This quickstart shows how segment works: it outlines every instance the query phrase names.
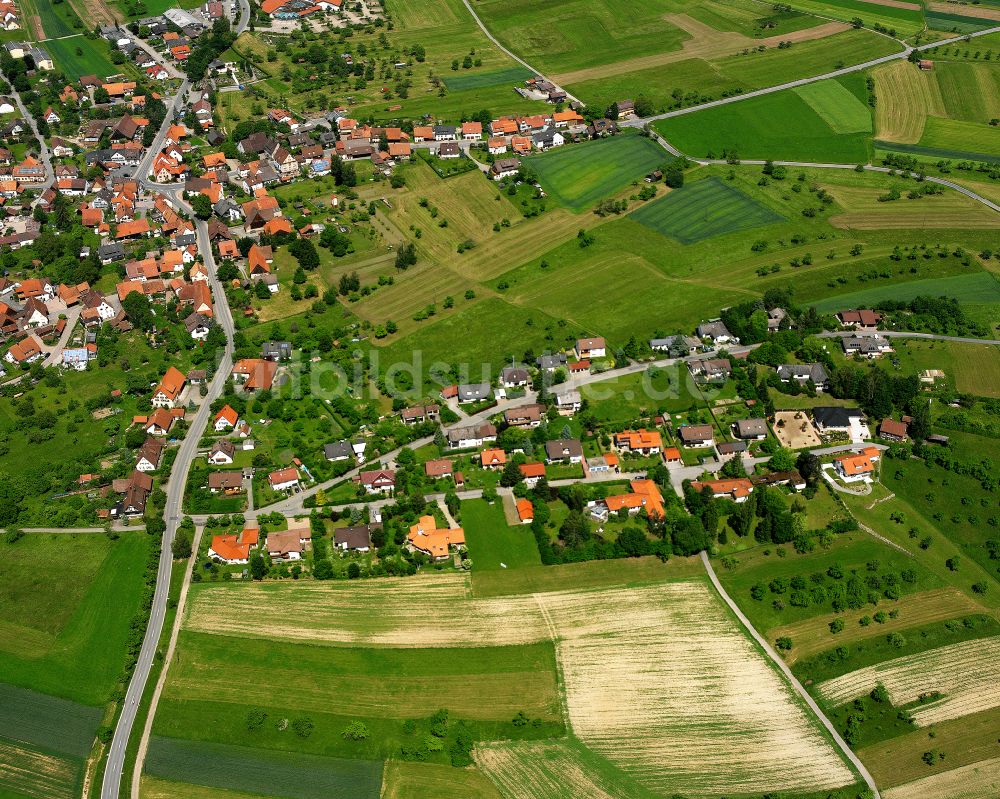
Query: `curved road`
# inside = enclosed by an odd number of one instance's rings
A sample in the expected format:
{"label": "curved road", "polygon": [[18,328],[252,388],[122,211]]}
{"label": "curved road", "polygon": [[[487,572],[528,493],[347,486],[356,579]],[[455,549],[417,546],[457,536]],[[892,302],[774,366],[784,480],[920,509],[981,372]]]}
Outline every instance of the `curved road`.
{"label": "curved road", "polygon": [[728,594],[719,580],[706,552],[702,550],[701,557],[711,582],[723,600],[750,634],[780,670],[826,729],[834,741],[867,784],[875,799],[880,799],[880,793],[873,778],[864,765],[851,749],[811,696],[797,679],[779,655],[755,628]]}
{"label": "curved road", "polygon": [[[214,301],[215,317],[226,333],[226,346],[204,398],[181,444],[166,488],[167,498],[165,509],[166,530],[163,536],[155,590],[148,624],[138,660],[129,683],[111,743],[101,789],[101,799],[118,799],[128,743],[153,662],[164,623],[173,560],[172,545],[181,516],[183,492],[191,462],[196,455],[200,439],[209,421],[211,403],[221,395],[232,366],[234,324],[232,316],[221,284],[218,279],[206,222],[197,221],[198,246],[208,270]],[[172,110],[188,88],[185,80],[171,105],[155,142],[135,172],[144,187],[167,192],[181,208],[190,212],[190,208],[179,198],[180,186],[166,187],[151,183],[145,177],[172,121]]]}
{"label": "curved road", "polygon": [[[874,334],[887,338],[920,339],[951,342],[990,345],[1000,345],[1000,340],[951,336],[917,332],[899,331],[890,331],[878,330]],[[818,335],[819,338],[843,338],[858,335],[857,331],[834,331],[832,332],[824,332]]]}

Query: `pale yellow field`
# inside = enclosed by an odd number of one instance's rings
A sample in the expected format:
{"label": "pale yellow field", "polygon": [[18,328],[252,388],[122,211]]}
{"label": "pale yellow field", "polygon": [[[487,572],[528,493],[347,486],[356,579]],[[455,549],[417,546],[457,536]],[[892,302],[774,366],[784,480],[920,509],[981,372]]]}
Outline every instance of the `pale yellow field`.
{"label": "pale yellow field", "polygon": [[262,799],[262,795],[230,790],[164,780],[144,774],[141,779],[141,799]]}
{"label": "pale yellow field", "polygon": [[907,61],[898,60],[878,67],[872,72],[875,82],[875,89],[878,100],[875,111],[876,139],[904,143],[917,143],[922,135],[928,114],[947,116],[939,85],[933,73],[921,71]]}
{"label": "pale yellow field", "polygon": [[882,792],[883,799],[993,799],[1000,795],[1000,758],[993,758],[930,776]]}
{"label": "pale yellow field", "polygon": [[501,795],[493,784],[479,771],[473,768],[454,768],[450,766],[430,763],[391,761],[386,761],[381,795],[382,799],[501,799]]}
{"label": "pale yellow field", "polygon": [[372,580],[361,583],[303,583],[276,585],[251,584],[222,590],[214,589],[191,591],[186,628],[209,633],[331,644],[355,644],[367,646],[430,647],[500,646],[548,640],[549,633],[535,600],[530,595],[479,600],[471,598],[467,575],[442,574],[413,578]]}
{"label": "pale yellow field", "polygon": [[845,229],[972,229],[1000,227],[1000,217],[980,203],[948,188],[942,195],[927,196],[911,200],[905,194],[917,184],[901,180],[898,187],[903,196],[897,200],[879,203],[878,198],[886,189],[829,185],[825,187],[845,211],[830,218],[831,225]]}
{"label": "pale yellow field", "polygon": [[744,635],[706,584],[697,581],[579,594],[570,592],[537,595],[556,639],[558,657],[563,672],[569,718],[576,736],[589,748],[602,755],[646,787],[663,793],[696,785],[702,793],[755,793],[776,790],[814,791],[849,784],[854,777],[787,686]]}
{"label": "pale yellow field", "polygon": [[0,742],[0,791],[13,791],[18,794],[43,799],[72,799],[75,793],[73,789],[76,777],[76,768],[72,762],[55,756],[49,756],[33,750],[25,749],[13,743]]}
{"label": "pale yellow field", "polygon": [[916,701],[923,694],[936,691],[944,694],[941,698],[916,707],[911,712],[917,726],[927,726],[1000,706],[1000,636],[963,642],[892,660],[858,670],[820,684],[817,688],[819,695],[829,704],[840,705],[869,692],[880,682],[885,686],[894,705],[898,706]]}
{"label": "pale yellow field", "polygon": [[498,742],[478,746],[473,754],[479,767],[496,783],[505,799],[576,799],[584,797],[588,799],[630,799],[637,795],[636,788],[625,780],[617,781],[610,779],[587,764],[575,747],[564,740]]}

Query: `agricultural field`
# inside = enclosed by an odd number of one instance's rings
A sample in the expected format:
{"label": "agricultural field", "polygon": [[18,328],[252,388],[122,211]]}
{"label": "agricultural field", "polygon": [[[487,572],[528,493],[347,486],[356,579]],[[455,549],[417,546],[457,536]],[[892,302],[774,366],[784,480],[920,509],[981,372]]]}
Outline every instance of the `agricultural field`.
{"label": "agricultural field", "polygon": [[831,216],[830,223],[835,227],[849,229],[911,229],[922,230],[939,228],[944,229],[995,229],[1000,227],[998,215],[979,202],[953,191],[945,192],[941,194],[910,199],[905,196],[905,184],[898,188],[904,196],[900,199],[888,202],[878,199],[886,193],[875,188],[855,187],[827,187],[830,192],[845,212]]}
{"label": "agricultural field", "polygon": [[[143,588],[142,572],[150,542],[144,532],[125,534],[114,542],[102,535],[27,535],[13,544],[0,544],[0,672],[5,682],[93,706],[105,703],[120,678],[129,624],[138,607]],[[105,601],[110,591],[117,597],[113,604]]]}
{"label": "agricultural field", "polygon": [[822,312],[840,308],[864,306],[889,298],[904,301],[920,295],[953,297],[964,303],[993,305],[1000,302],[1000,283],[992,274],[983,272],[947,277],[917,280],[893,286],[880,286],[852,292],[833,295],[810,303]]}
{"label": "agricultural field", "polygon": [[913,2],[899,2],[883,3],[876,0],[795,0],[791,5],[798,9],[850,22],[854,17],[860,17],[866,26],[871,27],[878,24],[902,37],[910,35],[924,29],[924,15],[920,4]]}
{"label": "agricultural field", "polygon": [[41,21],[47,39],[55,39],[82,33],[85,27],[72,6],[69,2],[56,3],[51,0],[31,0],[31,4],[35,9]]}
{"label": "agricultural field", "polygon": [[910,713],[917,727],[925,727],[1000,706],[1000,690],[997,685],[1000,638],[995,637],[960,643],[884,662],[855,671],[817,685],[815,691],[830,706],[842,705],[874,689],[877,684],[884,685],[894,706],[909,705],[918,701],[922,695],[939,692],[942,697],[911,708]]}
{"label": "agricultural field", "polygon": [[923,778],[883,792],[884,799],[989,799],[1000,792],[1000,758],[992,758]]}
{"label": "agricultural field", "polygon": [[46,42],[45,47],[53,58],[57,68],[62,70],[70,81],[77,81],[82,75],[93,74],[103,77],[129,70],[128,65],[116,66],[109,60],[107,44],[101,39],[93,40],[80,36],[61,39],[53,39]]}
{"label": "agricultural field", "polygon": [[634,135],[621,135],[576,146],[558,149],[526,159],[525,163],[536,173],[542,186],[553,199],[574,211],[580,211],[595,204],[601,199],[613,194],[657,168],[667,159],[662,149],[650,139]]}
{"label": "agricultural field", "polygon": [[[740,158],[797,160],[836,163],[868,162],[870,153],[870,112],[858,96],[863,88],[863,78],[857,74],[797,89],[787,90],[667,119],[654,123],[656,130],[681,151],[694,157],[721,157],[725,154],[735,154]],[[846,93],[853,101],[845,104],[838,101]],[[869,119],[866,125],[861,119],[867,114]]]}
{"label": "agricultural field", "polygon": [[408,762],[392,760],[387,762],[383,780],[383,799],[501,799],[501,795],[494,784],[478,770],[469,768],[461,769],[430,763]]}
{"label": "agricultural field", "polygon": [[[557,773],[573,774],[573,786],[593,786],[593,795],[649,797],[698,787],[711,793],[756,792],[779,787],[791,772],[797,790],[833,789],[854,783],[854,776],[774,669],[759,655],[702,579],[663,582],[664,569],[676,579],[697,572],[694,564],[612,563],[550,568],[567,581],[531,583],[538,564],[483,572],[497,577],[482,596],[469,597],[470,575],[455,574],[359,582],[193,586],[187,618],[157,720],[146,777],[205,785],[289,797],[255,772],[237,776],[235,768],[214,769],[210,781],[196,764],[209,754],[237,764],[251,750],[280,771],[287,750],[317,753],[315,770],[341,773],[343,757],[371,764],[386,758],[386,795],[418,799],[466,789],[471,796],[496,797],[496,791],[476,772],[462,772],[457,786],[446,762],[433,755],[425,766],[393,762],[394,754],[407,745],[407,719],[420,720],[445,707],[451,723],[464,723],[476,741],[475,762],[505,796],[521,796],[511,785],[553,782]],[[249,698],[245,686],[279,680],[284,687],[282,696]],[[689,749],[693,729],[703,742],[681,763],[663,755],[685,742]],[[370,731],[366,740],[346,741],[338,732],[353,719]],[[489,506],[465,502],[461,516],[468,530]],[[362,675],[369,690],[361,694],[344,685],[342,674]],[[738,753],[721,742],[736,729],[743,743]],[[536,721],[520,728],[509,720],[519,712]],[[307,717],[308,736],[289,734]],[[508,575],[530,580],[502,585]],[[548,593],[499,593],[508,589]],[[574,736],[563,738],[565,722]],[[238,662],[240,680],[231,678]]]}
{"label": "agricultural field", "polygon": [[181,741],[173,739],[153,737],[146,760],[146,771],[154,777],[226,790],[249,791],[256,795],[294,799],[323,799],[328,796],[345,794],[363,799],[378,799],[381,787],[382,765],[379,761],[348,760],[291,753],[283,753],[246,747]]}
{"label": "agricultural field", "polygon": [[716,236],[764,226],[784,220],[779,214],[716,177],[711,177],[686,186],[640,208],[630,215],[634,220],[684,244],[689,244]]}

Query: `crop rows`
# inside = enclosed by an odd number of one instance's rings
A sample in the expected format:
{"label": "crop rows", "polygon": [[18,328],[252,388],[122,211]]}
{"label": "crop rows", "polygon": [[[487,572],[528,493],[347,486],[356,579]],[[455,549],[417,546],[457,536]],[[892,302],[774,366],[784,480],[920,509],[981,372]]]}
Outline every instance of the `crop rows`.
{"label": "crop rows", "polygon": [[76,791],[78,767],[72,761],[20,747],[16,744],[0,741],[0,794],[7,795],[6,791],[11,791],[13,795],[35,797],[42,799],[72,799]]}
{"label": "crop rows", "polygon": [[571,723],[579,739],[649,788],[659,791],[697,788],[704,792],[757,792],[780,789],[806,791],[851,784],[853,776],[775,672],[755,650],[703,583],[691,582],[583,594],[563,593],[538,596],[556,631]]}
{"label": "crop rows", "polygon": [[899,706],[918,701],[922,695],[941,693],[942,697],[917,706],[911,711],[917,725],[926,726],[1000,706],[1000,636],[954,644],[864,668],[820,684],[817,691],[823,700],[832,705],[841,705],[871,691],[879,682],[885,686],[894,705]]}

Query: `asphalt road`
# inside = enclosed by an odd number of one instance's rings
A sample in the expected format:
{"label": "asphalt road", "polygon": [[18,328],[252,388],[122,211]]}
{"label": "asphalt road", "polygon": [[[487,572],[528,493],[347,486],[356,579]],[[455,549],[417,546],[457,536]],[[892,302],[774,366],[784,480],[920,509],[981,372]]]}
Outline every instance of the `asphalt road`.
{"label": "asphalt road", "polygon": [[833,725],[768,641],[757,631],[735,602],[730,597],[719,580],[706,552],[702,550],[701,557],[709,577],[720,596],[755,640],[781,671],[826,729],[844,755],[852,764],[867,784],[875,799],[880,799],[880,793],[874,780],[864,765],[847,744]]}
{"label": "asphalt road", "polygon": [[906,45],[900,52],[849,66],[819,75],[795,80],[685,108],[677,109],[653,116],[623,121],[620,125],[630,127],[642,127],[646,124],[740,101],[841,76],[907,57],[914,51],[918,52],[932,48],[962,42],[968,39],[1000,31],[1000,26],[995,26],[968,34],[913,47]]}
{"label": "asphalt road", "polygon": [[[191,463],[197,452],[198,444],[209,421],[211,403],[220,396],[232,367],[233,320],[222,286],[218,280],[206,222],[197,221],[197,230],[199,249],[207,266],[213,295],[216,319],[228,336],[225,351],[208,386],[208,391],[181,444],[166,488],[167,496],[165,515],[166,530],[162,539],[156,586],[148,624],[139,657],[127,689],[110,747],[101,790],[101,799],[118,799],[127,746],[142,696],[147,683],[164,623],[173,560],[171,547],[181,516],[183,493]],[[172,120],[169,110],[150,154],[159,151]],[[152,159],[144,158],[136,172],[145,187],[163,188],[144,179]],[[190,213],[190,207],[179,198],[179,185],[167,190],[174,202]],[[182,98],[188,84],[185,80],[178,93],[177,98]],[[141,770],[141,761],[135,767]]]}
{"label": "asphalt road", "polygon": [[[988,345],[1000,345],[1000,340],[952,336],[915,332],[878,330],[876,334],[886,338],[919,339]],[[859,334],[855,331],[836,331],[820,333],[818,337],[823,338],[843,338]]]}
{"label": "asphalt road", "polygon": [[43,137],[39,135],[34,117],[29,114],[21,99],[20,94],[11,86],[11,93],[22,117],[29,126],[39,148],[39,158],[43,162],[46,172],[46,181],[38,186],[39,195],[54,184],[54,170],[51,158],[51,154]]}

